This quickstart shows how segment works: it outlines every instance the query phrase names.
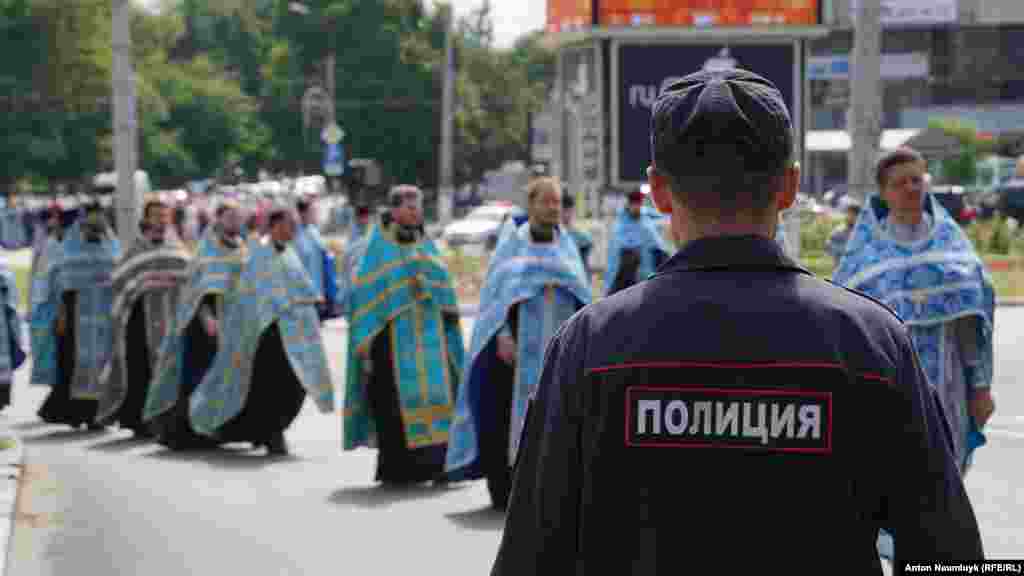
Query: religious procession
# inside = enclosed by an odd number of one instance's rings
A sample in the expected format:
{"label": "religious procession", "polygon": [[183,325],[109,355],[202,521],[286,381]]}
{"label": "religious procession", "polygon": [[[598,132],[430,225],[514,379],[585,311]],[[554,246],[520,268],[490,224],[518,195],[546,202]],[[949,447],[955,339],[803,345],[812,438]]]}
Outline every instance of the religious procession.
{"label": "religious procession", "polygon": [[[537,175],[523,192],[527,212],[504,221],[480,291],[478,317],[468,341],[464,340],[452,277],[423,226],[423,191],[409,184],[392,187],[376,220],[366,206],[342,205],[348,238],[340,259],[324,244],[319,223],[339,217],[319,211],[316,194],[296,194],[270,203],[216,192],[193,202],[156,193],[146,197],[134,245],[121,247],[102,202],[91,199],[70,212],[51,206],[32,243],[30,347],[22,345],[11,273],[3,270],[6,296],[3,403],[9,405],[12,375],[32,354],[31,383],[51,389],[37,415],[43,422],[93,430],[117,427],[176,451],[207,450],[242,442],[276,457],[289,453],[285,435],[308,397],[323,415],[341,417],[340,450],[377,449],[376,482],[393,486],[484,480],[494,508],[507,509],[531,399],[535,395],[549,344],[567,321],[591,303],[622,291],[643,290],[644,281],[664,270],[677,251],[663,233],[647,187],[629,193],[610,230],[601,295],[592,290],[591,237],[573,225],[573,201],[556,179]],[[876,173],[881,192],[863,206],[847,205],[852,219],[831,240],[843,254],[834,281],[886,302],[910,325],[917,354],[951,428],[956,463],[966,475],[976,449],[985,444],[984,426],[992,411],[994,297],[990,279],[959,226],[929,195],[921,156],[903,148],[881,159]],[[321,331],[328,321],[348,324],[346,373],[331,374]],[[775,237],[780,258],[786,258],[785,231],[780,217]],[[892,557],[892,537],[882,530],[878,545],[883,557]]]}

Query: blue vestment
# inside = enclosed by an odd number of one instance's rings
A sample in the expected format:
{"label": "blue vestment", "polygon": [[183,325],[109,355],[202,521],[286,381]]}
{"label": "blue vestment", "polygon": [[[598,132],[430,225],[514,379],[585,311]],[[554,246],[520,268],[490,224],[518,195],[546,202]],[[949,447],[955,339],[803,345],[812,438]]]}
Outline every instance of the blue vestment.
{"label": "blue vestment", "polygon": [[530,239],[529,222],[516,226],[511,220],[502,231],[500,241],[491,260],[480,298],[481,308],[473,333],[463,387],[459,390],[454,426],[444,466],[453,481],[481,478],[484,474],[480,452],[480,438],[494,430],[496,424],[484,420],[492,417],[486,411],[494,395],[488,384],[489,367],[500,361],[496,356],[495,337],[506,324],[510,310],[518,303],[516,372],[510,413],[509,462],[514,461],[529,397],[537,383],[547,343],[563,322],[593,299],[575,242],[566,234],[558,233],[556,243],[535,243]]}
{"label": "blue vestment", "polygon": [[[112,273],[121,252],[119,242],[108,233],[97,243],[88,242],[83,238],[80,221],[76,221],[68,230],[59,250],[54,251],[55,260],[49,264],[49,291],[47,299],[54,312],[60,309],[64,293],[73,292],[77,294],[75,317],[66,318],[66,322],[75,322],[74,331],[76,348],[70,391],[72,399],[98,400],[100,371],[112,354],[112,322],[111,315],[113,299]],[[38,368],[39,382],[51,385],[57,381],[56,343],[54,339],[51,355],[34,357],[36,363],[49,363]],[[49,334],[55,334],[52,322],[56,320],[56,314],[52,314]]]}
{"label": "blue vestment", "polygon": [[[909,327],[923,369],[930,383],[943,394],[948,394],[945,358],[946,331],[952,321],[969,316],[978,317],[978,362],[971,375],[973,381],[965,382],[969,388],[991,386],[993,370],[993,338],[995,296],[991,278],[966,235],[943,207],[930,194],[926,196],[925,212],[934,220],[929,237],[912,244],[904,244],[893,239],[885,230],[886,209],[878,196],[872,197],[858,219],[833,278],[835,282],[870,295],[890,306]],[[954,403],[943,402],[948,420],[954,435],[955,454],[962,468],[968,465],[974,447],[967,440],[972,426],[966,411],[967,396]]]}
{"label": "blue vestment", "polygon": [[248,244],[248,257],[240,277],[237,295],[226,308],[220,331],[223,337],[211,366],[190,398],[190,416],[193,429],[200,434],[215,436],[219,430],[242,411],[246,404],[253,378],[254,357],[265,331],[276,322],[292,370],[304,390],[310,395],[321,412],[331,412],[334,407],[333,388],[320,328],[320,322],[316,307],[318,295],[295,251],[290,247],[279,253],[268,238],[255,239]]}
{"label": "blue vestment", "polygon": [[346,248],[339,271],[338,292],[336,306],[341,316],[350,319],[351,305],[351,293],[354,286],[354,277],[357,272],[357,267],[369,243],[369,237],[365,236],[350,243]]}
{"label": "blue vestment", "polygon": [[[244,263],[246,245],[233,249],[223,243],[215,226],[209,226],[199,244],[196,256],[192,261],[187,282],[171,325],[159,351],[153,381],[149,388],[143,410],[143,421],[150,421],[175,407],[182,385],[194,389],[203,373],[187,369],[191,364],[186,356],[186,330],[199,310],[204,297],[211,295],[219,296],[219,307],[226,306],[235,292]],[[219,318],[224,318],[222,307],[215,315]]]}
{"label": "blue vestment", "polygon": [[389,230],[374,225],[364,247],[357,246],[346,296],[349,325],[348,356],[343,418],[343,450],[350,450],[371,445],[371,438],[375,436],[375,424],[364,383],[362,354],[368,355],[376,337],[389,337],[393,372],[407,449],[411,450],[448,444],[454,404],[454,396],[463,367],[465,350],[458,315],[456,297],[451,277],[435,245],[428,239],[401,245],[392,238]]}
{"label": "blue vestment", "polygon": [[[945,415],[952,432],[952,447],[962,472],[969,467],[975,449],[984,444],[985,438],[967,413],[968,394],[973,387],[990,387],[993,371],[994,289],[988,273],[964,232],[948,213],[931,195],[926,194],[924,210],[933,223],[929,236],[917,242],[905,244],[892,238],[886,230],[888,209],[880,197],[872,196],[862,211],[846,245],[832,281],[872,296],[891,307],[909,327],[914,345],[929,383],[939,390]],[[950,376],[945,374],[947,331],[955,320],[970,316],[978,317],[977,364],[963,380],[969,389],[951,391],[947,385]],[[882,557],[892,557],[893,538],[883,531],[877,544]]]}
{"label": "blue vestment", "polygon": [[339,316],[335,311],[337,295],[336,274],[336,267],[334,255],[326,249],[319,231],[315,225],[302,225],[297,227],[294,242],[294,247],[320,297],[324,299],[325,311],[324,318],[331,318]]}
{"label": "blue vestment", "polygon": [[566,230],[574,241],[583,261],[584,269],[588,274],[588,279],[590,270],[589,255],[593,246],[593,241],[590,235],[586,232],[575,227],[571,227]]}
{"label": "blue vestment", "polygon": [[42,240],[38,255],[34,261],[30,289],[29,303],[30,349],[33,356],[32,372],[30,382],[34,385],[51,386],[56,382],[57,374],[56,346],[57,342],[54,330],[54,323],[59,307],[59,302],[51,297],[53,290],[52,284],[53,278],[51,272],[55,263],[59,261],[63,245],[55,236],[47,236]]}
{"label": "blue vestment", "polygon": [[6,389],[6,393],[0,396],[6,396],[8,404],[10,400],[10,394],[13,382],[13,372],[22,366],[27,356],[22,343],[22,331],[17,310],[18,292],[13,274],[4,264],[0,264],[0,298],[4,307],[0,315],[0,388]]}
{"label": "blue vestment", "polygon": [[668,258],[673,252],[658,227],[656,219],[642,212],[639,218],[633,218],[628,211],[628,207],[622,207],[619,212],[613,227],[607,250],[607,265],[604,278],[604,291],[607,296],[610,292],[619,269],[620,258],[623,250],[628,249],[639,251],[640,263],[633,283],[645,280],[655,271],[660,262]]}

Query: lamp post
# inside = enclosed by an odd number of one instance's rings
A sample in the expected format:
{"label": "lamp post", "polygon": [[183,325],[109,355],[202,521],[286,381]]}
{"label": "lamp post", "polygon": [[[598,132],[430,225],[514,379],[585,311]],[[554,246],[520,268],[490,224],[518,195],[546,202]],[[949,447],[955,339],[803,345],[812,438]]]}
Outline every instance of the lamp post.
{"label": "lamp post", "polygon": [[454,125],[454,80],[455,76],[454,65],[454,50],[452,29],[454,22],[454,7],[449,3],[447,10],[445,28],[445,53],[442,94],[441,133],[441,142],[438,190],[438,219],[443,226],[451,220],[454,191],[453,141]]}
{"label": "lamp post", "polygon": [[[324,33],[328,39],[328,53],[325,60],[325,79],[324,79],[329,96],[330,104],[327,109],[327,121],[328,125],[334,125],[336,121],[336,82],[335,77],[336,57],[335,44],[332,36],[328,30],[332,21],[328,20],[324,25]],[[294,14],[305,16],[309,16],[311,12],[308,6],[301,2],[297,2],[293,1],[288,3],[288,10]]]}

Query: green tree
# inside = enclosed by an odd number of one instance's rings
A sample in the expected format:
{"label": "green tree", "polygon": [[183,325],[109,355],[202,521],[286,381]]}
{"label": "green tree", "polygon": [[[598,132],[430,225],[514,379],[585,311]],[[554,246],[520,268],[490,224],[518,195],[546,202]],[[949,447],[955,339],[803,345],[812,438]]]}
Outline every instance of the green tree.
{"label": "green tree", "polygon": [[942,177],[944,182],[956,185],[973,185],[977,179],[977,163],[980,158],[987,154],[991,153],[991,145],[980,138],[976,126],[969,122],[954,118],[939,118],[930,120],[929,127],[939,129],[945,133],[956,138],[960,146],[958,152],[954,155],[943,159],[941,163]]}
{"label": "green tree", "polygon": [[35,28],[36,21],[32,18],[30,0],[0,0],[0,52],[8,56],[0,60],[0,122],[5,128],[0,134],[0,154],[5,159],[0,165],[0,194],[6,195],[12,192],[16,181],[27,174],[32,158],[31,152],[37,139],[40,127],[36,112],[24,110],[24,96],[36,90],[34,70],[42,66],[40,38]]}

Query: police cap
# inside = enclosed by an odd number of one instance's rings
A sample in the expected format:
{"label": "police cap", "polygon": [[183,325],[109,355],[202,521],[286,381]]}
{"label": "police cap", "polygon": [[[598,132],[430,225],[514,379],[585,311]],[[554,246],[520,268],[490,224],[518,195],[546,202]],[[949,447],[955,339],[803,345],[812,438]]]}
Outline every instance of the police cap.
{"label": "police cap", "polygon": [[791,159],[793,144],[792,122],[781,93],[772,82],[752,72],[741,69],[711,71],[702,70],[667,84],[653,106],[651,125],[651,156],[658,170],[674,177],[694,176],[705,177],[742,173],[779,173]]}

